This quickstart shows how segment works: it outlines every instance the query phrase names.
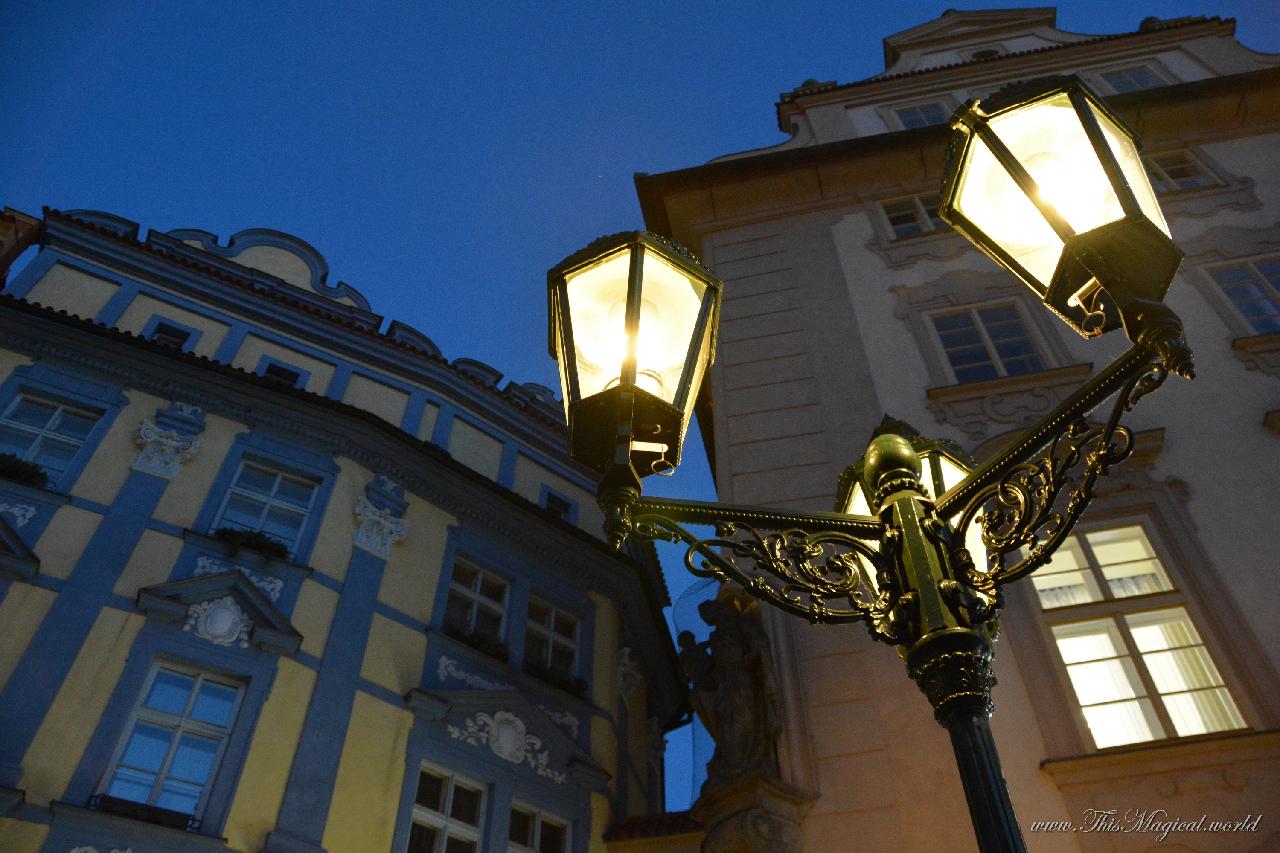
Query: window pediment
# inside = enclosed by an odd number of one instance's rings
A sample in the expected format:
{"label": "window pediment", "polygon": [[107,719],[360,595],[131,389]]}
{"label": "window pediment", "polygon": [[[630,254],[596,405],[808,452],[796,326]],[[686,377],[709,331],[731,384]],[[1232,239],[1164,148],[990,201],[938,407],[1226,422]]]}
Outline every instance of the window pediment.
{"label": "window pediment", "polygon": [[147,616],[165,624],[182,625],[182,629],[216,645],[246,648],[251,645],[272,654],[291,654],[299,648],[302,636],[252,581],[239,571],[229,571],[146,587],[138,592],[138,606]]}

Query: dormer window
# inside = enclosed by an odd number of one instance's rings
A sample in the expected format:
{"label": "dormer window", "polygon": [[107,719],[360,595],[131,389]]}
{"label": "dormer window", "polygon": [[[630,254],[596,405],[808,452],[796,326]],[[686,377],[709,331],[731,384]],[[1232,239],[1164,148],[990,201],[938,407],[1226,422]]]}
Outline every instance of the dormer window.
{"label": "dormer window", "polygon": [[260,361],[256,373],[262,377],[295,388],[304,388],[310,376],[309,372],[295,366],[268,356],[263,356]]}
{"label": "dormer window", "polygon": [[180,350],[184,349],[191,335],[189,331],[161,320],[156,325],[151,335],[152,341],[158,344]]}
{"label": "dormer window", "polygon": [[902,129],[910,129],[946,123],[949,117],[949,111],[945,105],[940,102],[931,102],[898,108],[894,108],[894,112]]}
{"label": "dormer window", "polygon": [[1151,89],[1164,86],[1168,83],[1147,65],[1135,65],[1103,72],[1099,76],[1116,95],[1134,91]]}

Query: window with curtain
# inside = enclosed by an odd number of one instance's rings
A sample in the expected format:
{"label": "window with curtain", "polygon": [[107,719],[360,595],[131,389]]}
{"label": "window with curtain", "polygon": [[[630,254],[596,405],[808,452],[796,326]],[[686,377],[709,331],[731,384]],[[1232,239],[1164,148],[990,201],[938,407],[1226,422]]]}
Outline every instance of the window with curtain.
{"label": "window with curtain", "polygon": [[1008,304],[977,306],[957,311],[935,314],[930,318],[955,380],[961,384],[1040,371],[1046,367],[1040,351],[1016,305]]}

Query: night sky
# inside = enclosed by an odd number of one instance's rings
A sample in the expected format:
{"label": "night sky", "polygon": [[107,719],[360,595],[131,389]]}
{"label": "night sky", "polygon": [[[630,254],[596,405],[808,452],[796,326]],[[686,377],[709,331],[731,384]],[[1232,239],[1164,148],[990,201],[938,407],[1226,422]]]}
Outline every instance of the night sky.
{"label": "night sky", "polygon": [[[293,233],[314,245],[329,261],[330,281],[346,281],[366,295],[375,311],[421,329],[450,357],[483,359],[512,379],[559,386],[546,346],[545,270],[598,235],[643,227],[631,176],[696,165],[718,155],[782,142],[773,111],[777,96],[809,78],[853,82],[883,71],[882,37],[940,16],[942,10],[1028,6],[1032,3],[902,2],[589,2],[352,3],[7,2],[0,26],[0,204],[39,216],[41,207],[101,209],[137,221],[145,229],[201,228],[225,237],[245,228],[267,227]],[[1254,50],[1280,53],[1280,8],[1274,0],[1074,3],[1061,5],[1057,25],[1072,32],[1134,32],[1144,16],[1218,15],[1237,19],[1237,38]],[[690,445],[678,476],[657,484],[665,494],[713,498],[700,447]],[[669,791],[672,808],[685,808],[693,791],[686,764],[671,756],[684,778]],[[677,565],[667,571],[674,598],[691,582]]]}

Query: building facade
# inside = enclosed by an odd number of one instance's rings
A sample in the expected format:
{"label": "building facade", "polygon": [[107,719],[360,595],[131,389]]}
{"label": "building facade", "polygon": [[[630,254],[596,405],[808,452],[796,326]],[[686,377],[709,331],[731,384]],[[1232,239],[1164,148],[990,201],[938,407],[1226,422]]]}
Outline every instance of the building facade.
{"label": "building facade", "polygon": [[[987,458],[1127,347],[1121,333],[1085,341],[1054,318],[1024,286],[976,251],[936,216],[949,119],[956,107],[1017,80],[1077,73],[1135,128],[1175,241],[1187,254],[1167,300],[1183,319],[1199,368],[1194,384],[1175,379],[1131,413],[1135,454],[1099,485],[1099,497],[1049,566],[1007,589],[992,724],[1024,835],[1032,850],[1149,849],[1158,842],[1151,832],[1035,832],[1033,821],[1088,823],[1086,810],[1115,810],[1123,831],[1127,815],[1226,821],[1236,827],[1210,835],[1172,834],[1167,842],[1189,850],[1262,850],[1280,846],[1276,791],[1280,789],[1280,633],[1275,518],[1280,464],[1280,177],[1272,164],[1280,143],[1280,56],[1254,53],[1234,39],[1234,21],[1213,18],[1145,19],[1134,32],[1091,36],[1059,30],[1052,8],[954,12],[885,39],[885,72],[856,83],[806,81],[776,104],[785,143],[635,180],[647,226],[692,247],[726,283],[718,356],[701,414],[721,500],[815,510],[830,510],[840,472],[863,454],[869,436],[886,413]],[[975,849],[948,737],[891,649],[874,644],[861,626],[815,626],[772,612],[773,662],[786,689],[786,728],[778,749],[786,781],[821,794],[801,826],[806,850],[897,850],[936,851],[944,827],[947,851]]]}
{"label": "building facade", "polygon": [[4,270],[24,250],[30,261],[9,279],[0,301],[0,847],[6,851],[488,851],[585,851],[602,849],[604,832],[615,819],[662,810],[662,730],[685,702],[662,612],[667,596],[653,551],[615,554],[600,538],[592,475],[564,455],[563,411],[548,388],[501,381],[502,373],[476,360],[446,360],[426,335],[397,321],[386,326],[354,287],[329,283],[326,261],[303,240],[264,228],[240,232],[224,242],[200,229],[140,235],[137,224],[98,211],[46,212],[41,220],[8,209],[0,226]]}

